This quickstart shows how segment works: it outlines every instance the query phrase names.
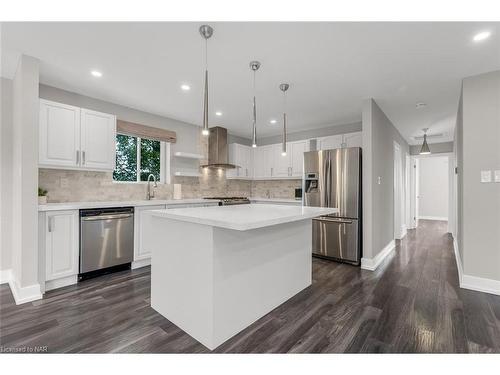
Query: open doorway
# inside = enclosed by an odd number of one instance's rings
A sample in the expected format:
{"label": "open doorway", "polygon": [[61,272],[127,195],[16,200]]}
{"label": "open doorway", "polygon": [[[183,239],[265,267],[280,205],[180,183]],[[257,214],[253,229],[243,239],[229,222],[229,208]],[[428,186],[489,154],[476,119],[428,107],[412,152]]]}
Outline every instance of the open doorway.
{"label": "open doorway", "polygon": [[412,182],[415,184],[413,189],[414,193],[412,197],[414,204],[414,212],[413,212],[415,227],[418,226],[419,220],[433,220],[448,221],[450,216],[450,184],[449,180],[450,170],[450,161],[448,155],[442,155],[437,154],[426,156],[416,156],[413,163],[415,176]]}

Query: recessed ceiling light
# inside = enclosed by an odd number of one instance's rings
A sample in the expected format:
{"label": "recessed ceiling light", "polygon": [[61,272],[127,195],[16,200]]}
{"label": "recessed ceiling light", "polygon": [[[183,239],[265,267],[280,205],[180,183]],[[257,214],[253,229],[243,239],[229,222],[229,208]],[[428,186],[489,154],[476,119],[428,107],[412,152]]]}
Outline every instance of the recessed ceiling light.
{"label": "recessed ceiling light", "polygon": [[190,86],[186,84],[182,84],[181,87],[182,90],[184,91],[188,91],[190,90]]}
{"label": "recessed ceiling light", "polygon": [[270,121],[271,124],[276,124],[277,122],[277,120],[273,119],[271,120]]}
{"label": "recessed ceiling light", "polygon": [[491,33],[492,32],[487,31],[483,31],[475,35],[473,38],[474,41],[477,42],[484,40],[490,37]]}
{"label": "recessed ceiling light", "polygon": [[424,108],[428,105],[426,103],[422,102],[417,102],[415,106],[418,109]]}
{"label": "recessed ceiling light", "polygon": [[92,70],[91,73],[92,76],[97,77],[102,77],[102,73],[96,70]]}
{"label": "recessed ceiling light", "polygon": [[214,115],[218,116],[222,116],[222,112],[218,111],[214,113],[216,114]]}

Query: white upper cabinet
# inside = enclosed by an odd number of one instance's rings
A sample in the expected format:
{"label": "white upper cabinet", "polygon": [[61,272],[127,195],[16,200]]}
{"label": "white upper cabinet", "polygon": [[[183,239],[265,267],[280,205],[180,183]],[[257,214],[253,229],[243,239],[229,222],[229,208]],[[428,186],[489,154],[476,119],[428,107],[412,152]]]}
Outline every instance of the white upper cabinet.
{"label": "white upper cabinet", "polygon": [[226,177],[236,179],[251,179],[253,176],[253,156],[252,147],[235,143],[229,144],[229,163],[236,165],[238,168],[226,170]]}
{"label": "white upper cabinet", "polygon": [[268,179],[274,176],[274,150],[273,145],[267,145],[265,146],[260,146],[254,149],[254,177],[261,179]]}
{"label": "white upper cabinet", "polygon": [[93,169],[114,170],[115,166],[116,119],[114,115],[97,112],[86,109],[81,109],[81,166],[85,168]]}
{"label": "white upper cabinet", "polygon": [[273,147],[273,155],[274,161],[273,172],[272,177],[291,177],[291,157],[290,146],[291,145],[287,144],[287,151],[286,155],[282,155],[282,144],[274,144]]}
{"label": "white upper cabinet", "polygon": [[332,135],[334,136],[329,136],[321,138],[318,138],[317,143],[317,149],[320,150],[324,150],[340,148],[342,147],[343,139],[342,135]]}
{"label": "white upper cabinet", "polygon": [[349,133],[330,136],[319,138],[317,140],[317,150],[324,150],[340,148],[351,147],[362,147],[362,132],[352,132],[354,133]]}
{"label": "white upper cabinet", "polygon": [[115,164],[116,119],[114,115],[107,114],[40,99],[39,158],[39,166],[49,168],[96,170],[105,170],[110,171],[114,170]]}
{"label": "white upper cabinet", "polygon": [[58,167],[77,167],[79,163],[80,129],[80,108],[63,104],[40,100],[39,129],[39,165]]}
{"label": "white upper cabinet", "polygon": [[309,151],[309,141],[299,141],[297,142],[293,142],[288,145],[288,151],[291,155],[291,164],[290,168],[292,177],[297,177],[302,178],[303,174],[303,168],[304,152]]}
{"label": "white upper cabinet", "polygon": [[46,213],[45,228],[45,239],[46,281],[53,280],[78,274],[79,240],[79,233],[78,229],[79,221],[79,210],[71,210],[69,211],[52,211]]}
{"label": "white upper cabinet", "polygon": [[355,132],[353,133],[343,134],[343,139],[344,147],[362,147],[362,132]]}

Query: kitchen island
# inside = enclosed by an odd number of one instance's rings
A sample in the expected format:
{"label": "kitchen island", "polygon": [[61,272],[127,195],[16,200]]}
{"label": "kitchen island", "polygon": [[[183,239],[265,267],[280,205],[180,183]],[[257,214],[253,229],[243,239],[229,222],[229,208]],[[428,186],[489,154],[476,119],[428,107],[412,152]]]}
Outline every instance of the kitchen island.
{"label": "kitchen island", "polygon": [[143,235],[148,237],[152,253],[151,278],[151,306],[162,315],[207,347],[212,350],[311,284],[312,268],[312,218],[337,212],[336,208],[323,208],[258,204],[175,209],[149,211],[149,222],[143,229]]}

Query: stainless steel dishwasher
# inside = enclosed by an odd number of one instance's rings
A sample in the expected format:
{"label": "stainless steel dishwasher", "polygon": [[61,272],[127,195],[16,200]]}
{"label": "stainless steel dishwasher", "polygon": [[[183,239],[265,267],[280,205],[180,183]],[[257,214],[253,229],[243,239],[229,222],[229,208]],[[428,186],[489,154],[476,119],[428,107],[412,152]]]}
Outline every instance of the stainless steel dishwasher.
{"label": "stainless steel dishwasher", "polygon": [[92,209],[80,210],[80,249],[79,280],[94,276],[103,272],[108,272],[118,268],[129,267],[133,259],[134,237],[134,207],[124,207],[120,208],[114,208]]}

